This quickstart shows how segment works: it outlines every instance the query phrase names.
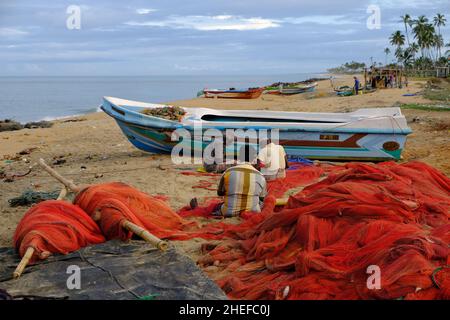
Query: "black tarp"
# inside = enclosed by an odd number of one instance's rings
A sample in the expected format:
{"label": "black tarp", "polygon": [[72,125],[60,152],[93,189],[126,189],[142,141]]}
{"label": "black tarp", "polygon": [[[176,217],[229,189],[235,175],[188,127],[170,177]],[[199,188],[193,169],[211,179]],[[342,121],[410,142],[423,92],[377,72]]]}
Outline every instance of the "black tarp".
{"label": "black tarp", "polygon": [[[55,255],[38,264],[27,267],[22,277],[16,280],[12,279],[12,273],[21,259],[11,248],[0,248],[0,289],[6,290],[11,296],[31,296],[37,298],[117,300],[130,299],[226,299],[226,296],[220,288],[200,270],[192,260],[177,249],[171,246],[167,252],[162,252],[141,241],[133,241],[126,243],[118,241],[110,241],[105,243],[85,248],[67,255]],[[68,289],[67,284],[68,279],[73,273],[67,273],[68,267],[72,265],[79,266],[81,289]]]}

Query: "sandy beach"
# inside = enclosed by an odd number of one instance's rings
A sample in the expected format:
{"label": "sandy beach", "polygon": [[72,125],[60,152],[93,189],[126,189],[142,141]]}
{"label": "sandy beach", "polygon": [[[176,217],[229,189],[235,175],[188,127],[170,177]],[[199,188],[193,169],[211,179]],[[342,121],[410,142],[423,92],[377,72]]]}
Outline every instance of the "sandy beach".
{"label": "sandy beach", "polygon": [[[200,180],[209,180],[214,187],[219,178],[182,175],[181,171],[195,171],[198,166],[173,167],[169,156],[146,154],[136,149],[127,141],[113,119],[102,113],[94,113],[78,117],[55,121],[53,128],[39,129],[27,129],[0,133],[0,171],[7,175],[22,174],[41,157],[51,164],[57,159],[66,160],[54,166],[59,172],[80,184],[120,181],[130,184],[149,194],[166,196],[171,206],[176,210],[188,204],[193,195],[202,200],[215,196],[215,191],[195,188]],[[423,89],[425,81],[410,81],[408,88],[380,90],[360,96],[338,97],[332,93],[330,81],[320,81],[317,92],[291,96],[265,95],[258,99],[248,100],[208,99],[200,98],[178,101],[169,101],[170,104],[186,107],[206,107],[222,109],[240,109],[296,111],[333,112],[351,111],[364,107],[389,107],[409,103],[432,103],[420,95],[414,96],[402,96],[407,93],[417,93]],[[450,156],[449,141],[450,113],[443,112],[403,109],[413,133],[408,138],[402,161],[421,160],[450,175],[450,164],[448,160]],[[38,191],[51,191],[60,190],[61,186],[36,166],[27,176],[14,178],[12,182],[0,182],[0,246],[11,246],[14,230],[27,208],[23,207],[11,208],[8,203],[8,199],[18,196],[27,189]],[[335,85],[351,85],[352,76],[340,76]],[[16,154],[29,148],[30,154],[16,156]]]}

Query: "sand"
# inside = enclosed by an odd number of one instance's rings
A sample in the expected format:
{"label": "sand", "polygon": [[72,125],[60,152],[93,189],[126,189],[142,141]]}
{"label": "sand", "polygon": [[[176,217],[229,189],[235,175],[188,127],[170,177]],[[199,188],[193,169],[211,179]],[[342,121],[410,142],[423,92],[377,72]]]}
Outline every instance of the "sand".
{"label": "sand", "polygon": [[[198,177],[181,175],[182,170],[195,171],[198,165],[178,167],[173,166],[169,156],[147,154],[134,148],[122,134],[115,121],[103,113],[95,113],[66,120],[55,121],[53,128],[41,129],[26,129],[18,131],[0,133],[0,159],[13,157],[17,153],[28,148],[37,148],[17,161],[0,160],[0,169],[9,174],[26,172],[27,168],[41,157],[51,164],[59,156],[67,162],[54,166],[57,170],[79,184],[87,184],[114,181],[121,181],[132,185],[150,194],[167,196],[171,206],[176,209],[188,204],[193,195],[203,200],[215,195],[215,191],[193,188],[201,180],[208,180],[214,184],[218,181],[217,177]],[[346,97],[338,97],[331,93],[330,80],[320,82],[317,92],[291,96],[278,96],[266,95],[254,100],[207,99],[201,98],[169,102],[174,105],[188,107],[207,107],[223,109],[242,109],[296,111],[338,112],[355,110],[362,107],[386,107],[395,106],[401,103],[427,103],[431,102],[421,96],[403,97],[404,93],[416,93],[423,88],[424,82],[412,81],[408,88],[381,90],[365,95]],[[449,139],[450,113],[414,110],[403,110],[414,133],[409,136],[403,156],[405,161],[413,159],[423,161],[441,170],[449,176],[450,172],[449,156],[450,158]],[[35,167],[31,173],[12,182],[0,182],[0,246],[11,246],[13,233],[27,207],[11,208],[8,203],[8,199],[18,196],[25,190],[48,191],[58,190],[61,186],[40,169]],[[194,258],[201,240],[194,240],[181,246]],[[345,76],[334,84],[351,84],[351,77]]]}

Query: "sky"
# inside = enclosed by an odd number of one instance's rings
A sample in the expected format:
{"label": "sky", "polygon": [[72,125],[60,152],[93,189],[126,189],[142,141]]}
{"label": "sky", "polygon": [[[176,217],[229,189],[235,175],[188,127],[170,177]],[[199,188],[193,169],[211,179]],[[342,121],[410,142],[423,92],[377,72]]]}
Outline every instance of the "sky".
{"label": "sky", "polygon": [[[162,0],[92,1],[72,0],[68,1],[44,0],[0,0],[0,76],[111,76],[164,75],[277,74],[322,72],[351,60],[370,63],[371,56],[374,61],[385,62],[384,48],[389,46],[388,36],[395,30],[405,30],[399,16],[407,13],[414,17],[423,14],[431,18],[438,12],[446,15],[449,24],[441,30],[446,43],[450,42],[450,6],[448,0],[270,0]],[[373,12],[367,9],[376,4],[380,10],[380,29],[368,28],[367,21]],[[80,10],[79,29],[73,27],[75,21],[70,6],[77,6]]]}

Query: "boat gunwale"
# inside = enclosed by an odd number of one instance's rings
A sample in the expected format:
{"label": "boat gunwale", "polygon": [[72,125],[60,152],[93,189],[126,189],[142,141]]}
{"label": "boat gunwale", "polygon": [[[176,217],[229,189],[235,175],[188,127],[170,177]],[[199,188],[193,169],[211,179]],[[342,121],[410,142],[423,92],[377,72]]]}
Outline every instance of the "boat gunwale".
{"label": "boat gunwale", "polygon": [[[100,106],[101,110],[110,116],[123,122],[144,127],[162,129],[174,129],[183,128],[189,130],[194,130],[195,120],[201,123],[202,129],[215,129],[219,130],[234,129],[254,129],[263,130],[278,129],[284,132],[309,132],[326,133],[330,132],[337,133],[357,133],[380,134],[394,134],[407,135],[413,132],[410,128],[389,128],[391,130],[370,128],[341,128],[337,127],[329,128],[310,128],[306,127],[300,128],[292,128],[293,125],[304,126],[305,123],[279,122],[278,126],[262,124],[260,125],[249,125],[249,123],[237,124],[239,123],[225,122],[207,121],[199,119],[190,119],[194,124],[190,124],[166,119],[144,114],[116,104],[105,97],[104,98],[111,106],[111,110],[113,106],[124,112],[141,119],[147,119],[162,124],[159,126],[140,123],[131,119],[126,119],[122,118],[107,111],[103,105]],[[255,110],[225,110],[232,113],[237,112],[253,111]],[[200,110],[222,111],[208,108],[196,108]],[[320,113],[324,115],[336,115],[336,113]],[[348,124],[350,122],[343,122],[342,125]],[[395,117],[387,115],[383,117]],[[288,112],[286,113],[297,113],[299,112]],[[168,106],[158,104],[158,106]],[[204,113],[201,117],[205,115]]]}

